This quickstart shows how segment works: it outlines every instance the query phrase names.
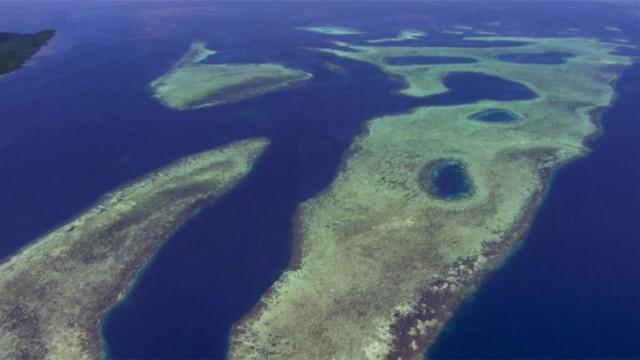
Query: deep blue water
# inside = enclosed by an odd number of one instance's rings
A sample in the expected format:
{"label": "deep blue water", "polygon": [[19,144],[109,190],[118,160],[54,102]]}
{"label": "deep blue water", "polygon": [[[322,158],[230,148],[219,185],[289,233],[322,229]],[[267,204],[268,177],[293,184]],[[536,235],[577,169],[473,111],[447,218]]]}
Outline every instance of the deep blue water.
{"label": "deep blue water", "polygon": [[536,98],[537,94],[526,86],[520,83],[495,76],[480,73],[466,72],[449,72],[443,78],[442,83],[450,89],[456,89],[455,98],[450,94],[445,94],[433,96],[432,99],[456,98],[456,103],[472,102],[477,100],[481,97],[486,99],[495,100],[524,100]]}
{"label": "deep blue water", "polygon": [[384,62],[391,65],[424,65],[447,64],[457,64],[474,63],[478,61],[472,58],[462,57],[438,56],[405,56],[403,57],[388,57],[384,59]]}
{"label": "deep blue water", "polygon": [[567,58],[574,56],[572,53],[564,52],[546,52],[544,53],[519,53],[501,54],[496,56],[497,59],[506,62],[526,64],[538,64],[545,65],[560,64],[565,63]]}
{"label": "deep blue water", "polygon": [[489,122],[498,123],[509,123],[517,120],[518,116],[514,113],[508,110],[504,109],[494,108],[486,109],[476,113],[470,115],[469,119],[477,121]]}
{"label": "deep blue water", "polygon": [[[451,92],[422,99],[413,99],[394,94],[403,84],[369,65],[320,54],[301,48],[330,46],[323,35],[291,30],[293,26],[334,24],[357,27],[369,34],[352,40],[394,36],[399,29],[422,29],[433,36],[406,43],[428,45],[487,46],[485,42],[465,41],[452,35],[438,36],[437,30],[462,23],[504,33],[553,36],[567,26],[580,27],[582,35],[608,39],[622,36],[601,30],[603,24],[624,28],[625,34],[637,40],[636,23],[624,6],[599,9],[599,5],[563,4],[561,10],[524,3],[466,3],[464,8],[443,3],[278,3],[116,3],[45,3],[1,2],[0,31],[34,31],[50,27],[59,31],[49,49],[56,50],[19,72],[0,78],[0,253],[0,257],[7,256],[47,230],[64,222],[112,188],[183,156],[250,136],[267,136],[273,144],[246,180],[176,233],[142,273],[129,297],[111,312],[104,323],[104,333],[112,357],[224,357],[229,327],[250,309],[288,263],[291,251],[291,218],[298,203],[322,191],[333,179],[345,150],[365,120],[384,114],[401,112],[418,105],[450,105],[486,99],[513,100],[536,96],[521,84],[481,74],[457,73],[444,79]],[[433,350],[438,357],[456,357],[460,346],[474,356],[502,355],[517,347],[525,357],[584,346],[596,354],[639,354],[632,342],[640,316],[632,304],[638,298],[637,267],[630,259],[637,258],[638,189],[637,143],[620,139],[637,135],[637,111],[630,96],[620,96],[621,110],[607,122],[607,134],[594,144],[595,152],[588,158],[567,167],[558,175],[523,249],[471,299]],[[169,69],[195,39],[222,53],[216,62],[276,61],[315,73],[306,86],[220,107],[181,112],[166,109],[150,98],[149,82]],[[527,317],[504,316],[497,310],[503,306],[553,320],[547,328]],[[573,176],[570,190],[557,192],[563,178],[582,165],[589,172]],[[514,279],[523,279],[519,286],[498,287],[503,271],[513,271]],[[325,61],[345,67],[348,77],[325,70]],[[605,292],[616,296],[586,298],[557,296],[567,293],[599,295]],[[538,251],[529,252],[538,232],[543,240]],[[547,261],[559,271],[540,271],[540,261]],[[606,142],[624,143],[627,148],[607,150]],[[585,221],[584,232],[570,232],[568,224],[581,225]],[[598,332],[585,332],[585,325],[599,324]],[[603,162],[585,166],[596,156],[606,156]],[[500,306],[483,303],[484,292]],[[498,20],[504,22],[497,29],[484,23]],[[638,83],[637,76],[627,81],[627,89]],[[579,334],[599,338],[588,343]],[[477,333],[491,327],[483,339]],[[562,13],[569,11],[576,16],[567,19]],[[620,126],[618,135],[609,126]],[[472,317],[487,313],[495,317]],[[523,256],[526,266],[517,263]]]}
{"label": "deep blue water", "polygon": [[619,95],[616,102],[602,117],[604,135],[592,143],[593,152],[587,157],[566,166],[557,173],[523,245],[498,271],[494,272],[472,297],[458,311],[429,354],[433,358],[640,358],[640,308],[640,276],[638,270],[640,250],[640,168],[640,102],[640,64],[636,64],[622,75],[616,87]]}
{"label": "deep blue water", "polygon": [[447,200],[456,200],[469,195],[471,190],[469,180],[466,175],[466,171],[463,165],[459,162],[450,160],[445,162],[439,168],[435,168],[431,176],[431,193],[432,193]]}

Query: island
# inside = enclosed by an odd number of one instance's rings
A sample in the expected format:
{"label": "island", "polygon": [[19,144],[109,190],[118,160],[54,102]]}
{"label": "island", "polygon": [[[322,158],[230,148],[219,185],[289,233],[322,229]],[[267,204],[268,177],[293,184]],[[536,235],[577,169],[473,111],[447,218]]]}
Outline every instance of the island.
{"label": "island", "polygon": [[0,75],[9,73],[18,69],[55,35],[55,31],[51,30],[44,30],[36,33],[26,34],[0,32]]}
{"label": "island", "polygon": [[104,195],[99,201],[73,219],[44,235],[0,265],[0,351],[2,359],[99,359],[101,355],[99,324],[102,315],[126,294],[136,274],[165,240],[193,215],[230,189],[236,183],[250,172],[252,166],[268,145],[268,140],[261,138],[251,138],[189,156]]}
{"label": "island", "polygon": [[[598,134],[597,115],[614,99],[613,80],[633,59],[613,53],[621,45],[584,38],[475,37],[472,41],[517,42],[524,45],[512,47],[410,47],[358,46],[341,42],[338,48],[324,48],[317,51],[372,64],[407,84],[401,94],[425,100],[449,90],[444,84],[449,74],[467,72],[495,76],[524,85],[536,94],[519,100],[494,99],[449,106],[419,106],[407,112],[371,119],[349,149],[332,184],[325,191],[301,204],[296,215],[294,254],[289,267],[248,314],[233,326],[229,359],[421,359],[461,300],[509,254],[524,236],[556,168],[589,152],[585,140]],[[499,59],[503,54],[544,53],[572,53],[564,61],[547,64],[504,62]],[[391,65],[386,58],[427,57],[471,58],[476,61],[432,65],[424,64]]]}
{"label": "island", "polygon": [[172,70],[153,81],[150,85],[154,93],[154,97],[169,108],[180,110],[192,109],[212,106],[244,100],[268,93],[286,89],[301,84],[313,76],[309,73],[301,70],[291,69],[276,63],[257,63],[209,64],[201,63],[216,52],[208,50],[203,43],[197,42],[192,45],[190,50],[175,64]]}

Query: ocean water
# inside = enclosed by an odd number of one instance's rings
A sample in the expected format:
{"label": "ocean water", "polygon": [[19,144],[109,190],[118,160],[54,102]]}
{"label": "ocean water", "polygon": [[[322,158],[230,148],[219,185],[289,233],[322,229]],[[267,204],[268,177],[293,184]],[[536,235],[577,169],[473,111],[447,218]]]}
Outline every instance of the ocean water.
{"label": "ocean water", "polygon": [[454,160],[448,160],[434,170],[433,171],[430,178],[430,193],[444,199],[453,201],[461,199],[470,195],[471,193],[471,185],[469,182],[464,165]]}
{"label": "ocean water", "polygon": [[640,277],[638,269],[640,250],[640,185],[640,103],[640,63],[624,72],[616,84],[617,100],[602,116],[603,135],[590,143],[592,154],[566,166],[555,175],[545,199],[523,244],[461,307],[438,339],[428,357],[453,359],[470,358],[640,358],[640,310],[637,303],[640,298]]}
{"label": "ocean water", "polygon": [[499,60],[506,62],[529,64],[550,65],[557,64],[561,64],[566,62],[566,58],[570,58],[574,55],[572,53],[560,52],[548,52],[546,53],[526,53],[504,54],[498,55],[495,57]]}
{"label": "ocean water", "polygon": [[[624,36],[638,42],[636,23],[623,5],[602,12],[601,5],[569,3],[542,7],[534,3],[466,3],[464,9],[443,3],[237,3],[171,2],[40,3],[0,2],[0,31],[59,30],[52,44],[24,70],[0,79],[0,251],[0,258],[8,255],[85,208],[105,192],[183,156],[242,138],[266,135],[273,144],[244,181],[178,231],[139,276],[131,293],[104,318],[103,333],[111,358],[224,358],[231,325],[247,312],[286,267],[291,254],[292,217],[298,204],[322,191],[332,181],[345,151],[367,118],[404,111],[419,105],[446,105],[471,102],[489,98],[507,100],[531,98],[527,89],[503,79],[462,72],[446,79],[451,92],[421,100],[393,94],[403,85],[370,65],[311,52],[302,47],[327,47],[326,36],[292,29],[302,25],[343,25],[365,30],[370,38],[395,36],[400,29],[424,29],[431,37],[409,43],[418,45],[487,46],[480,42],[463,42],[461,36],[437,32],[460,23],[490,30],[486,22],[503,21],[493,30],[508,34],[551,36],[568,27],[580,28],[580,35],[609,39]],[[595,143],[592,156],[564,168],[555,179],[524,246],[468,301],[434,348],[434,357],[523,356],[610,354],[639,355],[633,340],[639,333],[640,313],[633,305],[638,296],[637,275],[638,204],[637,128],[638,110],[632,106],[638,70],[632,70],[621,80],[619,104],[606,115],[606,134]],[[213,62],[277,61],[315,74],[306,86],[219,107],[182,112],[166,109],[151,98],[148,83],[168,70],[196,39],[221,52],[209,60]],[[326,70],[326,62],[344,67],[348,77]],[[604,25],[620,27],[624,34],[603,30]],[[569,223],[583,230],[572,232]]]}

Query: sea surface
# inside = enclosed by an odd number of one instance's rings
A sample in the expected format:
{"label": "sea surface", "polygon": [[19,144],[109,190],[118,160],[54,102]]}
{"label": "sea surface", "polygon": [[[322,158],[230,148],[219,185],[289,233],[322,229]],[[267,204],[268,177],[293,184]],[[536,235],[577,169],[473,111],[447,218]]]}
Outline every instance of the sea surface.
{"label": "sea surface", "polygon": [[614,104],[602,115],[603,135],[590,143],[592,154],[560,169],[554,178],[528,235],[519,249],[460,307],[431,350],[429,357],[454,359],[469,358],[640,358],[640,308],[640,272],[638,272],[640,247],[640,135],[640,63],[623,72],[616,85],[618,96]]}
{"label": "sea surface", "polygon": [[[503,79],[461,72],[447,80],[451,92],[418,100],[394,94],[404,85],[370,65],[315,52],[307,48],[331,46],[327,36],[293,29],[298,25],[347,25],[368,33],[363,37],[344,37],[354,42],[395,36],[402,29],[424,30],[430,36],[405,43],[413,45],[486,46],[484,42],[463,41],[463,35],[439,32],[459,24],[507,35],[556,36],[570,33],[607,40],[624,38],[640,44],[637,6],[626,4],[491,2],[453,6],[448,2],[421,3],[163,2],[69,2],[49,3],[0,2],[0,31],[28,32],[50,27],[58,31],[53,41],[21,71],[0,78],[0,257],[6,257],[92,204],[106,192],[181,157],[246,137],[267,136],[273,143],[248,177],[221,199],[177,231],[139,275],[130,294],[103,319],[103,334],[110,358],[224,358],[230,329],[258,300],[288,264],[291,253],[292,219],[298,204],[329,186],[353,137],[361,133],[364,121],[381,115],[404,112],[418,105],[442,106],[488,99],[514,100],[532,97],[527,89]],[[616,87],[619,95],[615,104],[603,115],[604,135],[591,143],[592,154],[565,167],[556,175],[524,244],[465,302],[433,348],[432,357],[596,357],[605,356],[638,357],[640,274],[640,165],[640,110],[637,104],[640,67],[636,66],[624,72]],[[181,112],[168,109],[152,99],[148,83],[170,69],[194,41],[205,41],[210,49],[220,51],[207,62],[277,62],[315,74],[305,86],[223,106]],[[327,62],[343,67],[347,74],[329,71]]]}

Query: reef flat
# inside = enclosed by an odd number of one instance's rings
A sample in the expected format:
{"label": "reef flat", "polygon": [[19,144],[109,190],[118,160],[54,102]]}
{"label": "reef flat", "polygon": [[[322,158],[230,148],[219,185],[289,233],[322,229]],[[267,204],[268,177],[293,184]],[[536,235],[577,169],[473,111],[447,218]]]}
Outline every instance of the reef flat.
{"label": "reef flat", "polygon": [[[523,84],[537,93],[537,97],[516,101],[485,100],[470,104],[436,107],[418,107],[407,113],[376,118],[366,123],[366,131],[354,141],[329,189],[300,205],[296,219],[296,249],[290,267],[234,329],[229,353],[230,359],[420,359],[461,299],[512,249],[525,234],[555,168],[589,152],[583,141],[597,133],[596,116],[615,96],[611,84],[621,69],[633,60],[610,53],[617,45],[584,38],[550,38],[492,37],[473,40],[526,42],[521,46],[508,48],[402,47],[350,46],[355,51],[321,50],[343,57],[371,63],[406,82],[405,96],[424,97],[448,91],[442,80],[451,72],[474,72],[496,76]],[[473,189],[457,199],[442,199],[426,191],[434,174],[430,164],[443,164],[453,158]],[[556,51],[574,54],[563,63],[545,65],[508,63],[497,60],[498,55],[508,53],[542,53]],[[385,64],[385,58],[404,56],[438,56],[476,58],[476,63],[403,66]],[[518,120],[510,122],[477,121],[473,116],[503,110]]]}
{"label": "reef flat", "polygon": [[423,31],[415,30],[402,30],[396,37],[390,38],[384,38],[368,40],[366,42],[373,43],[396,42],[400,42],[408,40],[413,40],[417,39],[426,35]]}
{"label": "reef flat", "polygon": [[194,43],[191,48],[175,65],[172,70],[153,81],[150,85],[154,93],[154,97],[167,106],[173,109],[182,110],[206,107],[239,101],[298,85],[312,77],[309,73],[300,70],[292,69],[276,63],[224,64],[206,64],[200,63],[216,52],[207,49],[202,43]]}
{"label": "reef flat", "polygon": [[21,67],[23,63],[29,59],[44,45],[54,36],[55,31],[51,30],[44,30],[39,32],[30,34],[21,34],[0,32],[0,74],[5,74],[13,71]]}
{"label": "reef flat", "polygon": [[460,30],[443,30],[440,32],[444,34],[455,35],[463,35],[467,32],[466,31]]}
{"label": "reef flat", "polygon": [[311,26],[307,27],[298,27],[297,29],[301,30],[314,32],[323,34],[328,35],[342,36],[349,35],[358,35],[363,34],[363,32],[348,27],[338,26]]}
{"label": "reef flat", "polygon": [[[342,42],[336,43],[347,50],[325,49],[320,50],[339,56],[367,62],[377,65],[390,74],[400,76],[408,85],[400,92],[411,96],[420,97],[447,92],[447,87],[441,82],[446,74],[453,71],[479,72],[521,82],[541,94],[536,85],[544,81],[529,81],[532,74],[543,76],[548,80],[567,70],[576,71],[583,67],[585,61],[595,62],[600,59],[600,67],[619,64],[622,58],[607,53],[612,50],[619,47],[625,48],[625,44],[604,43],[589,39],[575,37],[565,38],[491,37],[467,37],[466,40],[481,41],[528,42],[524,45],[512,47],[463,48],[447,47],[403,47],[359,46]],[[572,54],[577,56],[566,58],[562,64],[547,65],[543,68],[534,64],[515,64],[502,61],[498,58],[508,54],[526,54],[528,53],[537,55],[548,53]],[[421,65],[407,66],[408,65],[396,66],[384,63],[387,58],[416,57],[446,57],[475,59],[476,62],[465,64],[438,64],[438,66]],[[566,88],[578,87],[577,79],[566,85]],[[624,57],[626,65],[630,60]]]}
{"label": "reef flat", "polygon": [[45,235],[0,265],[0,358],[5,359],[99,359],[101,355],[98,327],[102,314],[124,296],[137,272],[166,238],[192,215],[224,193],[251,170],[253,163],[268,145],[268,141],[260,137],[237,142],[184,158],[164,168],[109,193],[80,215]]}

